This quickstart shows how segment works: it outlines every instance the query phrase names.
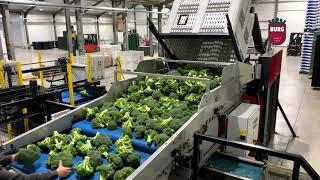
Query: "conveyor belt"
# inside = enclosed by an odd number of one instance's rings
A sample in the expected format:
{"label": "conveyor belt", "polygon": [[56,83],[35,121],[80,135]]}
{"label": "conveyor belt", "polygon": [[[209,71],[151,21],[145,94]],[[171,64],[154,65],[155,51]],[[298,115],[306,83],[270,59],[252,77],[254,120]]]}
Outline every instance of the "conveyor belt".
{"label": "conveyor belt", "polygon": [[[62,103],[69,104],[70,102],[70,100],[69,91],[65,91],[61,93],[61,95]],[[74,101],[76,102],[87,98],[87,97],[82,95],[78,92],[74,92]]]}
{"label": "conveyor belt", "polygon": [[[34,164],[32,167],[27,167],[17,163],[16,162],[11,164],[11,166],[22,171],[23,172],[28,174],[33,173],[42,173],[50,171],[50,169],[48,169],[45,162],[46,162],[48,155],[49,154],[42,153],[40,157]],[[140,163],[141,164],[148,159],[151,155],[151,154],[136,150],[135,149],[134,153],[140,154],[141,158]],[[84,158],[80,156],[76,156],[73,161],[74,166],[81,162],[83,159]],[[71,175],[67,178],[69,180],[78,179],[77,174],[73,171]],[[99,173],[97,172],[91,177],[86,179],[94,180],[98,180],[99,178]],[[109,152],[115,153],[116,149],[114,145],[114,144],[110,147]],[[105,158],[104,160],[104,164],[108,164],[108,162]],[[83,132],[83,134],[87,134],[84,132]],[[90,136],[90,134],[88,134],[86,135]]]}
{"label": "conveyor belt", "polygon": [[[103,134],[108,134],[112,141],[115,141],[121,137],[122,131],[121,127],[117,127],[117,129],[113,131],[111,131],[105,128],[97,129],[93,129],[91,125],[91,122],[86,120],[83,120],[79,122],[74,124],[72,127],[73,128],[80,128],[84,134],[88,134],[88,136],[93,136],[98,132],[102,133]],[[154,152],[158,149],[157,148],[153,143],[151,146],[147,145],[146,141],[143,139],[136,139],[134,135],[133,136],[132,143],[135,149],[145,152],[153,153]]]}

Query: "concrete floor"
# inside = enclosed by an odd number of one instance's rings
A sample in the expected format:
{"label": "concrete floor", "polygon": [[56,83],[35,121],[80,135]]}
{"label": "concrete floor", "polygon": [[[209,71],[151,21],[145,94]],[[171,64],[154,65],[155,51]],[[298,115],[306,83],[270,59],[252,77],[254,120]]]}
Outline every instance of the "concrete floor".
{"label": "concrete floor", "polygon": [[[299,69],[300,57],[286,57],[284,54],[280,90],[280,101],[294,129],[299,137],[293,139],[287,126],[281,114],[279,112],[277,117],[276,134],[271,142],[270,147],[280,150],[303,155],[318,173],[320,173],[320,157],[318,154],[320,147],[320,140],[317,139],[320,137],[320,110],[318,109],[320,106],[320,91],[312,89],[310,85],[311,83],[308,76],[299,74]],[[17,60],[23,63],[37,62],[37,51],[20,49],[16,49]],[[55,59],[66,55],[65,51],[55,49],[51,50],[42,51],[43,61]],[[113,75],[114,67],[105,68],[105,79],[101,81],[108,89],[113,81],[114,77]],[[273,158],[269,161],[274,164],[289,167],[293,167],[293,163]]]}

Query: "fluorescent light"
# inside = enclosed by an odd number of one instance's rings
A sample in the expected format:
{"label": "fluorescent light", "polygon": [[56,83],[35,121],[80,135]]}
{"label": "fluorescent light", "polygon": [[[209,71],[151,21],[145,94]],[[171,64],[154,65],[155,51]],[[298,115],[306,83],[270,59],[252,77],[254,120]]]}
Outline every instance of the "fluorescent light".
{"label": "fluorescent light", "polygon": [[42,11],[44,10],[40,8],[39,10]]}

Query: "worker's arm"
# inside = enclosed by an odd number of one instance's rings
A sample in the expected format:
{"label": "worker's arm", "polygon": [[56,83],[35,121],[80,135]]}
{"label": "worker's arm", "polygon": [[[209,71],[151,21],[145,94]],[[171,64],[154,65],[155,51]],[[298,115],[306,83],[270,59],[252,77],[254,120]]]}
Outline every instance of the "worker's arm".
{"label": "worker's arm", "polygon": [[5,156],[0,156],[0,165],[5,166],[7,166],[15,160],[15,155],[3,155]]}
{"label": "worker's arm", "polygon": [[1,168],[0,171],[0,180],[54,180],[58,178],[58,174],[57,171],[53,171],[45,173],[37,174],[36,173],[27,175],[28,174],[16,173],[10,172],[4,168]]}

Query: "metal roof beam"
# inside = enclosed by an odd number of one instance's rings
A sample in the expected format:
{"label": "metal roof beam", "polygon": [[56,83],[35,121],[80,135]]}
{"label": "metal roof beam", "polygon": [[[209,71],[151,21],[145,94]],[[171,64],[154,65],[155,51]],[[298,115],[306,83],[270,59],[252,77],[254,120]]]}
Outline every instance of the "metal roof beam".
{"label": "metal roof beam", "polygon": [[30,11],[31,11],[36,8],[36,6],[32,6],[30,7],[24,11],[24,14],[28,15]]}
{"label": "metal roof beam", "polygon": [[[65,9],[63,8],[60,9],[53,13],[54,16],[63,11]],[[73,4],[74,2],[74,0],[70,1],[66,4]]]}
{"label": "metal roof beam", "polygon": [[162,5],[166,5],[171,3],[175,0],[167,0],[161,3],[159,4]]}

